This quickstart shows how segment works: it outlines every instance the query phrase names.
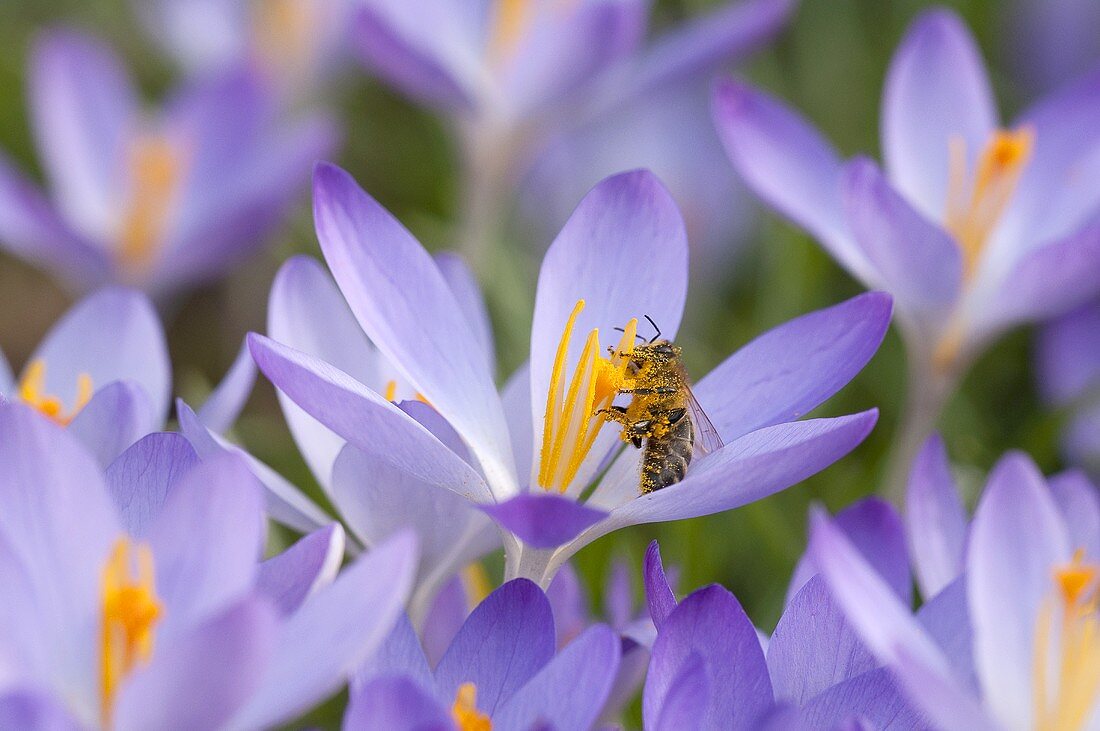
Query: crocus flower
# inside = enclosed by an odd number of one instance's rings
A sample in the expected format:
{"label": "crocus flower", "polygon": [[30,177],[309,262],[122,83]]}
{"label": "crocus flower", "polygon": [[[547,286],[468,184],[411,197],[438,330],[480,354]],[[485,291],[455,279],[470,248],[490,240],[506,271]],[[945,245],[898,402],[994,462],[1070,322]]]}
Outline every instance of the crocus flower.
{"label": "crocus flower", "polygon": [[936,423],[940,410],[971,361],[998,335],[1014,324],[1057,316],[1096,293],[1100,281],[1093,273],[1100,264],[1100,185],[1095,185],[1100,154],[1100,75],[1090,75],[1034,105],[1011,124],[1001,126],[978,49],[961,21],[947,10],[932,10],[918,17],[894,56],[883,93],[882,138],[885,171],[863,156],[847,162],[803,119],[767,95],[734,81],[722,84],[714,95],[717,126],[736,169],[761,198],[816,236],[837,261],[868,286],[889,291],[895,297],[898,321],[910,352],[910,403],[890,488],[900,489],[914,452]]}
{"label": "crocus flower", "polygon": [[[796,320],[764,335],[720,365],[694,391],[727,445],[694,459],[682,482],[648,494],[639,494],[640,450],[628,449],[598,411],[612,404],[625,381],[626,359],[644,314],[660,325],[665,338],[674,339],[686,296],[687,244],[682,221],[668,193],[649,172],[631,172],[607,179],[585,198],[548,251],[539,276],[529,364],[499,395],[478,337],[438,266],[414,238],[343,170],[322,164],[315,173],[315,221],[323,252],[346,302],[368,338],[459,439],[459,452],[416,419],[338,367],[260,335],[250,335],[251,350],[261,371],[300,407],[354,447],[364,463],[357,473],[401,474],[471,500],[502,525],[508,577],[526,576],[547,586],[557,568],[586,543],[627,525],[694,517],[733,508],[780,490],[826,467],[858,444],[874,424],[876,411],[831,419],[794,421],[842,387],[877,350],[889,317],[890,298],[876,292]],[[600,334],[616,327],[626,330],[608,356]],[[602,464],[617,454],[591,492]]]}
{"label": "crocus flower", "polygon": [[1004,14],[1008,32],[1002,52],[1015,77],[1032,89],[1049,90],[1091,69],[1100,59],[1100,45],[1097,41],[1097,35],[1100,30],[1100,6],[1088,0],[1014,0],[1012,10]]}
{"label": "crocus flower", "polygon": [[0,406],[0,555],[6,597],[0,624],[0,707],[15,705],[46,718],[64,719],[63,728],[267,728],[290,720],[334,691],[387,635],[410,588],[416,545],[408,538],[396,540],[357,562],[328,585],[340,554],[338,527],[305,541],[270,563],[258,564],[264,536],[260,486],[236,457],[200,465],[185,439],[167,433],[144,438],[104,472],[71,434],[22,404]]}
{"label": "crocus flower", "polygon": [[[951,653],[938,646],[826,517],[816,514],[811,533],[811,555],[840,607],[869,650],[891,670],[911,702],[923,712],[935,727],[945,729],[1067,729],[1092,728],[1100,711],[1100,617],[1097,610],[1099,568],[1095,552],[1098,522],[1085,535],[1064,519],[1035,465],[1023,454],[1009,454],[997,464],[977,508],[965,550],[965,572],[958,582],[972,639]],[[959,654],[970,654],[976,683],[970,683],[960,669]]]}
{"label": "crocus flower", "polygon": [[591,729],[612,687],[620,653],[618,636],[607,626],[594,625],[555,654],[555,628],[550,603],[541,590],[529,580],[516,579],[495,590],[470,615],[437,665],[431,668],[408,621],[400,622],[377,654],[355,676],[343,727],[349,731],[438,728],[471,731],[478,729],[525,730],[533,728]]}
{"label": "crocus flower", "polygon": [[77,292],[116,282],[138,287],[161,299],[190,286],[213,279],[263,244],[302,184],[309,165],[332,147],[333,133],[329,122],[314,117],[292,125],[276,124],[273,100],[256,79],[242,72],[182,87],[157,113],[146,113],[120,59],[99,41],[68,31],[56,30],[45,33],[33,47],[29,71],[29,94],[35,137],[50,189],[48,197],[9,162],[0,157],[0,243],[16,255],[49,270]]}
{"label": "crocus flower", "polygon": [[1088,469],[1093,474],[1100,474],[1100,441],[1097,437],[1097,429],[1100,424],[1100,406],[1096,398],[1100,382],[1100,343],[1096,340],[1100,332],[1100,302],[1095,300],[1049,323],[1040,332],[1037,347],[1037,383],[1041,396],[1048,405],[1067,411],[1068,417],[1062,440],[1063,453],[1070,462]]}

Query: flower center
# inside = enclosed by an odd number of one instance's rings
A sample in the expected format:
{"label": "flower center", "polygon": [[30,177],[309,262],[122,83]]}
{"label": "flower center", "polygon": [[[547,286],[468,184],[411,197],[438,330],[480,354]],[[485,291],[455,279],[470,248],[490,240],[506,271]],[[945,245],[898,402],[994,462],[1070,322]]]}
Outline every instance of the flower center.
{"label": "flower center", "polygon": [[628,323],[618,346],[607,359],[601,355],[598,328],[589,333],[567,389],[565,383],[565,365],[573,330],[577,317],[584,307],[584,299],[576,304],[567,321],[557,350],[547,397],[538,483],[544,490],[556,490],[561,493],[566,492],[606,420],[596,413],[601,409],[608,408],[629,379],[627,368],[633,350],[637,324],[634,318]]}
{"label": "flower center", "polygon": [[28,365],[19,385],[19,398],[61,426],[67,426],[88,402],[93,394],[93,384],[89,375],[83,372],[79,375],[77,381],[77,398],[71,410],[66,411],[64,405],[59,397],[43,392],[46,372],[45,360],[36,359]]}
{"label": "flower center", "polygon": [[492,722],[488,715],[481,713],[476,706],[476,687],[474,683],[466,682],[459,686],[452,710],[452,716],[457,726],[460,731],[492,731]]}
{"label": "flower center", "polygon": [[[104,727],[109,727],[118,686],[138,665],[148,662],[152,654],[155,625],[162,615],[162,606],[155,593],[153,559],[150,548],[144,544],[133,545],[128,538],[123,537],[116,542],[102,574],[101,683],[101,712]],[[132,570],[136,566],[136,577]]]}
{"label": "flower center", "polygon": [[1078,549],[1069,565],[1057,569],[1054,573],[1055,590],[1040,611],[1036,635],[1036,650],[1034,662],[1036,727],[1039,731],[1077,731],[1088,721],[1100,692],[1100,596],[1097,590],[1100,565],[1083,562],[1083,550]]}
{"label": "flower center", "polygon": [[986,144],[978,159],[972,177],[967,169],[967,153],[965,141],[957,135],[949,141],[949,174],[945,221],[945,226],[954,236],[963,256],[965,278],[970,279],[976,270],[988,239],[1011,199],[1031,156],[1035,135],[1031,127],[1025,126],[1011,131],[997,130]]}
{"label": "flower center", "polygon": [[118,255],[121,266],[125,273],[135,276],[144,274],[152,263],[164,233],[172,207],[180,186],[182,164],[178,153],[166,138],[159,136],[142,136],[133,142],[129,152],[130,198],[123,220],[118,242]]}
{"label": "flower center", "polygon": [[[397,398],[398,384],[396,380],[389,380],[386,384],[383,396],[387,401],[396,402]],[[412,397],[412,400],[416,400],[421,402],[430,406],[431,404],[423,394],[417,391]]]}

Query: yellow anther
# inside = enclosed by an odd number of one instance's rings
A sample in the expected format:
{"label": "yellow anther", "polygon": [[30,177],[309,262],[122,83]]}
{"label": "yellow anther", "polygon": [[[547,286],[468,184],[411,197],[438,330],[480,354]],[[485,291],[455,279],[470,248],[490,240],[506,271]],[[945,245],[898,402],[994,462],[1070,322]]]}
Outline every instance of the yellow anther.
{"label": "yellow anther", "polygon": [[489,39],[488,51],[490,59],[499,64],[509,62],[516,52],[523,34],[531,20],[531,7],[530,0],[495,0],[495,17]]}
{"label": "yellow anther", "polygon": [[471,611],[485,599],[491,591],[492,586],[487,573],[482,564],[475,562],[466,566],[461,573],[461,583],[467,599],[468,606]]}
{"label": "yellow anther", "polygon": [[127,274],[142,275],[151,265],[165,231],[181,179],[181,161],[178,153],[169,140],[159,136],[139,137],[131,144],[129,164],[130,184],[129,202],[119,234],[118,253],[120,264]]}
{"label": "yellow anther", "polygon": [[1097,565],[1084,563],[1084,549],[1078,549],[1075,553],[1072,561],[1069,565],[1056,570],[1055,575],[1057,583],[1061,590],[1063,600],[1067,606],[1077,606],[1095,586],[1100,569]]}
{"label": "yellow anther", "polygon": [[46,365],[42,359],[37,359],[28,364],[19,385],[19,396],[22,401],[35,408],[56,423],[63,426],[68,425],[88,402],[93,394],[93,385],[91,377],[84,372],[77,376],[77,395],[72,410],[66,411],[61,399],[55,395],[44,393]]}
{"label": "yellow anther", "polygon": [[[115,696],[120,683],[139,665],[148,662],[152,654],[155,626],[162,615],[162,607],[155,593],[153,558],[149,546],[142,544],[135,546],[125,536],[116,542],[102,575],[101,676],[101,715],[104,727],[110,727]],[[132,570],[136,566],[136,577]]]}
{"label": "yellow anther", "polygon": [[387,401],[393,402],[396,398],[397,384],[396,380],[389,380],[385,386],[384,397]]}
{"label": "yellow anther", "polygon": [[488,715],[481,713],[476,706],[476,685],[470,682],[466,682],[459,686],[452,710],[452,717],[460,731],[492,731],[492,722]]}

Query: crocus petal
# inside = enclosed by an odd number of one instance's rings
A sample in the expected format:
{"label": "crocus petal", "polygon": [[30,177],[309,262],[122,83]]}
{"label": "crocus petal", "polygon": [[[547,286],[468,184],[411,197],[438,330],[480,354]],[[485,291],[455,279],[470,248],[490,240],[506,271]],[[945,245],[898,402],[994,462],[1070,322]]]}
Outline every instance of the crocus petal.
{"label": "crocus petal", "polygon": [[152,433],[137,441],[108,466],[105,473],[107,486],[126,532],[137,538],[144,538],[150,526],[158,517],[168,496],[187,473],[198,464],[198,457],[190,443],[181,435],[174,433]]}
{"label": "crocus petal", "polygon": [[1048,478],[1049,488],[1067,528],[1071,546],[1075,548],[1083,548],[1086,555],[1093,559],[1100,559],[1100,497],[1095,484],[1082,471],[1072,470]]}
{"label": "crocus petal", "polygon": [[910,475],[906,500],[906,520],[914,570],[923,596],[930,599],[962,574],[967,530],[967,516],[951,471],[943,440],[936,434],[928,439],[915,460]]}
{"label": "crocus petal", "polygon": [[1,350],[0,352],[0,396],[9,396],[13,393],[15,386],[14,378],[9,363]]}
{"label": "crocus petal", "polygon": [[658,543],[655,539],[649,545],[646,552],[644,562],[644,578],[646,598],[650,617],[659,632],[664,622],[676,607],[676,599],[665,573]]}
{"label": "crocus petal", "polygon": [[555,644],[552,610],[543,592],[533,583],[525,579],[518,579],[507,583],[492,593],[475,609],[461,629],[436,669],[435,678],[442,698],[453,699],[460,685],[470,681],[477,687],[477,709],[490,715],[541,669],[554,656]]}
{"label": "crocus petal", "polygon": [[767,647],[767,662],[777,700],[788,701],[800,706],[832,686],[876,668],[877,662],[848,623],[842,611],[832,598],[822,578],[815,575],[796,593],[781,617]]}
{"label": "crocus petal", "polygon": [[139,109],[137,97],[125,70],[110,49],[93,38],[65,30],[53,30],[39,38],[35,45],[29,65],[30,101],[40,158],[49,175],[59,207],[84,235],[105,239],[112,235],[116,212],[122,203],[119,182],[122,178],[127,144],[137,122]]}
{"label": "crocus petal", "polygon": [[735,597],[721,586],[715,585],[698,590],[683,600],[665,621],[654,645],[643,697],[643,714],[648,726],[655,723],[673,686],[672,681],[679,677],[686,663],[691,664],[693,655],[699,657],[706,668],[707,684],[712,691],[701,728],[752,729],[772,703],[772,689],[765,660],[754,627]]}
{"label": "crocus petal", "polygon": [[414,681],[421,687],[427,689],[434,689],[434,682],[426,653],[416,632],[406,614],[400,614],[391,630],[379,647],[355,673],[351,681],[352,689],[362,686],[377,677],[394,676],[402,676]]}
{"label": "crocus petal", "polygon": [[973,651],[985,702],[1005,725],[1033,723],[1035,632],[1041,604],[1055,589],[1052,570],[1070,561],[1071,548],[1065,526],[1040,472],[1026,456],[1016,453],[1005,456],[994,468],[975,513],[966,560],[969,604],[974,636]]}
{"label": "crocus petal", "polygon": [[799,317],[762,334],[733,354],[701,380],[693,390],[717,430],[728,442],[754,430],[803,417],[838,391],[858,373],[876,352],[888,327],[892,309],[891,298],[884,293],[872,292],[858,296],[838,305]]}
{"label": "crocus petal", "polygon": [[923,603],[916,614],[917,619],[930,636],[943,651],[958,679],[965,682],[965,688],[976,696],[980,693],[974,666],[973,645],[973,636],[966,597],[967,584],[965,576],[960,576],[940,592]]}
{"label": "crocus petal", "polygon": [[259,565],[256,577],[256,590],[271,600],[278,611],[283,615],[293,614],[316,591],[332,582],[338,571],[344,554],[345,542],[344,530],[337,522],[302,538],[289,548]]}
{"label": "crocus petal", "polygon": [[158,646],[148,666],[136,671],[120,689],[115,710],[115,727],[119,729],[180,728],[220,728],[256,690],[274,644],[277,625],[274,610],[264,601],[250,598],[244,600],[185,633],[163,641],[158,636]]}
{"label": "crocus petal", "polygon": [[158,517],[148,528],[149,543],[156,562],[157,593],[169,609],[159,629],[160,634],[177,632],[208,616],[213,611],[246,594],[252,585],[263,542],[262,488],[240,458],[228,455],[201,464],[189,472],[170,493]]}
{"label": "crocus petal", "polygon": [[702,729],[705,715],[709,705],[710,689],[706,666],[698,654],[693,653],[685,660],[677,674],[669,684],[669,690],[663,699],[662,706],[654,711],[657,715],[655,722],[647,723],[646,728],[655,731],[673,731],[677,729]]}
{"label": "crocus petal", "polygon": [[357,185],[350,175],[332,165],[318,165],[314,181],[314,214],[319,240],[333,274],[358,321],[372,341],[402,374],[465,439],[499,498],[517,489],[506,421],[490,370],[486,367],[483,350],[477,347],[474,332],[460,309],[457,300],[433,260],[405,228]]}
{"label": "crocus petal", "polygon": [[547,596],[553,611],[555,622],[555,633],[559,649],[572,641],[584,630],[590,621],[587,596],[578,574],[571,564],[567,562],[555,575],[546,591]]}
{"label": "crocus petal", "polygon": [[256,368],[246,342],[242,342],[239,352],[229,370],[221,381],[210,394],[197,413],[199,421],[208,429],[219,434],[227,432],[234,424],[253,390],[256,378]]}
{"label": "crocus petal", "polygon": [[418,558],[415,540],[410,534],[401,534],[370,551],[341,573],[333,583],[321,589],[281,626],[274,653],[258,691],[234,718],[231,727],[236,729],[265,728],[282,724],[334,693],[353,671],[382,643],[394,624],[410,592]]}
{"label": "crocus petal", "polygon": [[436,264],[451,290],[474,335],[476,343],[484,352],[488,369],[492,373],[495,369],[496,360],[491,322],[485,302],[475,276],[460,255],[454,253],[446,252],[434,256]]}
{"label": "crocus petal", "polygon": [[507,381],[502,391],[501,397],[511,437],[513,454],[516,463],[517,473],[523,481],[531,473],[533,462],[533,433],[529,365],[525,364],[517,369]]}
{"label": "crocus petal", "polygon": [[45,364],[44,391],[58,396],[64,404],[76,403],[80,376],[86,374],[96,388],[115,381],[130,381],[142,387],[150,400],[155,421],[162,424],[167,417],[171,385],[171,370],[163,328],[151,302],[138,291],[110,287],[88,296],[72,308],[54,325],[31,357],[31,361],[40,360]]}
{"label": "crocus petal", "polygon": [[248,341],[258,366],[271,381],[299,405],[337,434],[367,454],[374,456],[423,481],[449,489],[476,501],[490,500],[489,488],[477,473],[422,426],[391,403],[329,364],[252,333]]}
{"label": "crocus petal", "polygon": [[378,677],[351,692],[342,727],[346,731],[449,731],[455,728],[449,709],[442,704],[413,680],[400,676]]}
{"label": "crocus petal", "polygon": [[[470,604],[476,604],[480,598],[467,591],[463,576],[459,574],[448,580],[435,596],[421,631],[421,639],[417,640],[418,647],[422,643],[422,653],[431,667],[436,667],[473,608]],[[429,680],[428,685],[434,685],[428,672]],[[557,624],[557,614],[554,620]]]}
{"label": "crocus petal", "polygon": [[876,275],[873,267],[849,235],[844,215],[840,186],[841,160],[838,154],[809,122],[773,98],[740,82],[728,80],[719,84],[714,95],[714,115],[719,134],[736,169],[745,181],[763,200],[815,236],[836,260],[867,284],[873,285]]}
{"label": "crocus petal", "polygon": [[[597,719],[615,680],[620,660],[620,637],[606,625],[594,625],[566,647],[522,687],[503,703],[492,719],[501,729],[528,729],[544,725],[558,729],[577,729],[590,728]],[[570,688],[569,693],[563,693],[562,688]]]}
{"label": "crocus petal", "polygon": [[19,729],[26,731],[81,731],[84,727],[71,717],[65,709],[51,696],[28,690],[14,690],[0,696],[0,728]]}
{"label": "crocus petal", "polygon": [[554,494],[531,492],[518,495],[505,502],[485,505],[481,509],[504,528],[533,548],[554,548],[572,540],[583,531],[607,517],[607,512],[590,508],[569,498]]}
{"label": "crocus petal", "polygon": [[131,382],[117,381],[98,389],[69,425],[69,429],[89,450],[96,458],[104,469],[140,438],[161,426],[149,398],[142,387]]}
{"label": "crocus petal", "polygon": [[912,316],[928,318],[944,315],[954,304],[959,295],[962,282],[962,255],[956,240],[942,228],[913,207],[889,184],[872,160],[860,157],[847,164],[842,174],[842,188],[847,219],[853,238],[876,269],[882,286],[895,296],[899,307]]}
{"label": "crocus petal", "polygon": [[888,729],[895,731],[926,729],[929,722],[910,706],[888,669],[876,669],[847,679],[827,688],[823,692],[807,701],[800,710],[799,717],[801,728],[842,729]]}
{"label": "crocus petal", "polygon": [[894,55],[884,89],[882,116],[883,151],[889,176],[899,191],[914,204],[920,212],[934,220],[942,220],[948,188],[949,142],[957,138],[965,143],[968,160],[976,159],[997,123],[997,114],[986,70],[974,41],[961,19],[951,11],[936,9],[922,14],[913,24]]}
{"label": "crocus petal", "polygon": [[1046,401],[1055,405],[1062,406],[1083,395],[1096,383],[1100,381],[1100,302],[1091,302],[1051,322],[1040,331],[1037,349],[1038,386]]}

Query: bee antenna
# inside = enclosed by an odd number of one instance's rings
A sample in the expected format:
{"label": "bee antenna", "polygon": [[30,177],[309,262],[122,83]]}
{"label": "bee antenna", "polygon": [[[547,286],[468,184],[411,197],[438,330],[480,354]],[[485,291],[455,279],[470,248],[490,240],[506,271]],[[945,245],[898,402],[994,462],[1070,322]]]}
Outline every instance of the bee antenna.
{"label": "bee antenna", "polygon": [[652,343],[658,339],[661,335],[661,330],[654,321],[648,314],[645,314],[644,317],[650,324],[655,330],[655,334],[649,341],[649,343]]}
{"label": "bee antenna", "polygon": [[[624,333],[625,335],[625,329],[621,327],[614,327],[613,330]],[[636,333],[635,336],[637,339],[641,339],[645,343],[645,338],[641,335]]]}

